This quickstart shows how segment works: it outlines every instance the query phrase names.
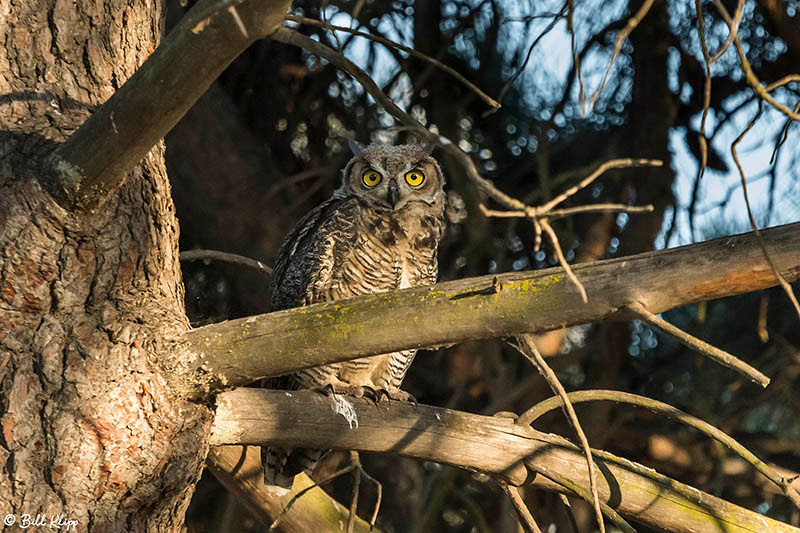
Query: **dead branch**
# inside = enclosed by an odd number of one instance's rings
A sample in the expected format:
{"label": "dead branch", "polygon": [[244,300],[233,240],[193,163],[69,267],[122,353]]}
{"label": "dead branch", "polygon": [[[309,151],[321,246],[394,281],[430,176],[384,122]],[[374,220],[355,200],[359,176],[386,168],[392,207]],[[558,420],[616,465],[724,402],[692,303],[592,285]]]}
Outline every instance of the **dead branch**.
{"label": "dead branch", "polygon": [[725,53],[731,45],[738,34],[738,29],[742,19],[745,4],[745,0],[738,0],[738,4],[731,27],[729,29],[729,34],[724,43],[711,59],[711,63],[717,62]]}
{"label": "dead branch", "polygon": [[584,189],[607,171],[616,168],[625,168],[647,166],[661,167],[664,163],[660,160],[624,158],[607,161],[602,164],[591,174],[578,183],[536,209],[536,214],[540,216],[546,214],[550,211],[557,205],[561,203],[579,191]]}
{"label": "dead branch", "polygon": [[763,387],[769,385],[770,379],[759,371],[733,355],[709,344],[687,333],[647,310],[640,303],[633,303],[627,307],[641,320],[678,340],[682,344],[699,353],[714,360],[719,363],[732,369]]}
{"label": "dead branch", "polygon": [[[377,408],[370,400],[348,398],[359,426],[333,412],[330,398],[311,391],[282,391],[258,389],[238,389],[219,395],[217,413],[210,444],[292,445],[313,448],[353,449],[373,452],[390,453],[483,471],[515,486],[528,483],[540,488],[574,494],[548,478],[560,479],[577,487],[588,487],[588,470],[581,450],[559,436],[544,433],[519,425],[512,418],[479,416],[433,407],[389,401]],[[609,509],[661,530],[680,532],[697,531],[712,532],[749,531],[800,532],[800,530],[737,506],[666,477],[636,463],[595,455],[601,474],[598,480],[600,498]],[[542,473],[534,477],[530,476],[529,469]]]}
{"label": "dead branch", "polygon": [[[800,495],[793,487],[790,480],[776,472],[753,453],[724,432],[704,421],[662,402],[634,394],[619,391],[606,390],[579,391],[566,394],[571,403],[578,403],[592,401],[610,401],[643,407],[657,413],[673,419],[698,430],[725,445],[751,465],[779,488],[794,504],[800,508]],[[533,424],[543,414],[559,407],[564,400],[559,397],[553,397],[537,404],[520,416],[517,422],[523,425]]]}
{"label": "dead branch", "polygon": [[559,263],[562,267],[570,280],[578,289],[582,300],[584,304],[588,302],[588,298],[586,288],[579,280],[565,258],[555,231],[549,223],[548,218],[543,218],[535,221],[537,236],[543,229],[552,245]]}
{"label": "dead branch", "polygon": [[43,184],[58,202],[67,209],[93,210],[123,182],[127,173],[180,119],[233,59],[257,39],[266,37],[279,28],[291,2],[286,0],[272,2],[244,1],[238,4],[236,12],[248,31],[244,36],[236,19],[224,11],[215,12],[217,0],[201,0],[189,11],[136,73],[69,138],[52,153],[49,164],[49,175]]}
{"label": "dead branch", "polygon": [[573,19],[574,11],[574,0],[567,0],[568,7],[567,16],[567,30],[570,35],[571,48],[573,60],[573,68],[577,75],[579,90],[579,102],[582,115],[586,116],[587,110],[585,104],[585,85],[583,79],[580,58],[577,49],[576,39]]}
{"label": "dead branch", "polygon": [[[186,337],[198,359],[170,373],[175,388],[190,396],[199,396],[228,387],[250,383],[263,377],[281,375],[314,366],[403,349],[445,345],[470,339],[504,337],[605,320],[626,320],[636,317],[623,308],[638,301],[653,314],[683,305],[767,288],[778,284],[754,234],[750,233],[678,248],[574,266],[576,272],[594,297],[584,304],[562,268],[481,277],[364,296],[209,325],[187,332]],[[789,281],[800,279],[800,222],[760,232],[778,270]],[[687,275],[687,265],[691,265],[691,275]]]}

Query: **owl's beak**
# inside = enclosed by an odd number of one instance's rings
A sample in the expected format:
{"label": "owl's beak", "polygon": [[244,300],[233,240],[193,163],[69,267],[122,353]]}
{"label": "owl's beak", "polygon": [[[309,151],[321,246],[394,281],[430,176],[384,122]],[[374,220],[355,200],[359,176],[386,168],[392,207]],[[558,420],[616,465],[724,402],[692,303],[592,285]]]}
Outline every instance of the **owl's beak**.
{"label": "owl's beak", "polygon": [[393,209],[395,207],[399,199],[399,189],[396,182],[393,178],[388,185],[388,191],[387,198],[388,202]]}

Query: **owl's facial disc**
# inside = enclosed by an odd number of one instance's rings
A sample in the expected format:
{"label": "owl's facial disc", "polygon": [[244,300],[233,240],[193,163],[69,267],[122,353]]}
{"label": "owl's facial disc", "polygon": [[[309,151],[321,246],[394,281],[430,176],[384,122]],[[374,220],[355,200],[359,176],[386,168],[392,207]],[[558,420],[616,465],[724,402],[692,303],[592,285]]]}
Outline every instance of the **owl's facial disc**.
{"label": "owl's facial disc", "polygon": [[356,152],[343,171],[344,176],[343,185],[335,194],[356,196],[364,203],[376,209],[383,210],[400,211],[412,206],[424,208],[440,204],[444,197],[443,188],[444,179],[436,161],[429,155],[428,151],[415,146],[403,145],[392,147],[370,145]]}

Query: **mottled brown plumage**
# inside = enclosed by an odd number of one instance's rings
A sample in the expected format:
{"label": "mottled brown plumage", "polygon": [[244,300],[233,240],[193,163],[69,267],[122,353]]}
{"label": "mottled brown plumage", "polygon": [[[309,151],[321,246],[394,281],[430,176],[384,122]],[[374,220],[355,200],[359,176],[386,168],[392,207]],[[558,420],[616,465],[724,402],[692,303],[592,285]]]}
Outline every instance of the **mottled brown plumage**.
{"label": "mottled brown plumage", "polygon": [[[343,171],[343,184],[329,199],[302,218],[283,243],[273,274],[272,311],[371,293],[435,283],[438,271],[437,249],[444,227],[445,198],[443,174],[427,148],[413,145],[364,147],[352,142],[354,155]],[[280,385],[286,388],[315,388],[357,396],[370,395],[379,399],[384,396],[401,400],[410,398],[399,388],[417,350],[406,350],[303,370],[284,379]],[[310,471],[321,455],[320,451],[265,448],[261,451],[265,462],[265,482],[290,487],[294,475],[303,470]]]}

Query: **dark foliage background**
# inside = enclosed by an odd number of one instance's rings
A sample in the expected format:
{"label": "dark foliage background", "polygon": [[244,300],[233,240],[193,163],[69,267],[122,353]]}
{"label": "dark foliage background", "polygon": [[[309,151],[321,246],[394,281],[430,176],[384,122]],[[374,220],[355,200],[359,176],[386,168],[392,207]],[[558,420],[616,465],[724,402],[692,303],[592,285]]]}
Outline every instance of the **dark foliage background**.
{"label": "dark foliage background", "polygon": [[[596,202],[653,203],[655,212],[644,215],[586,215],[558,221],[556,228],[569,261],[591,261],[748,230],[728,146],[755,112],[755,102],[732,49],[714,67],[707,137],[710,142],[709,167],[702,181],[697,178],[699,116],[702,110],[703,65],[692,2],[656,2],[628,39],[593,109],[583,116],[563,3],[501,0],[343,1],[323,3],[327,20],[401,42],[448,64],[494,97],[508,88],[497,113],[449,75],[403,53],[361,39],[303,26],[299,30],[343,51],[369,72],[402,107],[467,151],[501,190],[533,204],[541,203],[615,156],[664,159],[663,168],[615,171],[569,201],[573,205]],[[348,75],[296,48],[260,41],[240,57],[167,138],[167,160],[181,228],[181,249],[208,248],[237,253],[270,263],[294,222],[338,187],[339,172],[349,157],[346,138],[398,143],[411,140],[368,96]],[[799,323],[783,292],[771,290],[667,312],[667,320],[757,366],[774,380],[765,391],[638,323],[593,325],[544,335],[539,342],[568,389],[613,388],[658,398],[713,423],[750,446],[763,459],[800,472]],[[738,459],[694,432],[641,411],[598,404],[577,408],[591,444],[642,463],[723,498],[793,524],[800,523],[797,511]],[[498,487],[485,476],[393,457],[368,457],[366,468],[385,485],[379,524],[385,531],[513,531],[516,519]],[[474,412],[521,411],[551,394],[529,363],[498,341],[479,341],[419,355],[404,385],[421,402]],[[452,197],[464,202],[467,218],[449,226],[440,254],[441,280],[556,265],[551,249],[534,252],[534,235],[529,223],[484,218],[477,207],[483,201],[454,160],[442,158]],[[798,125],[791,127],[774,166],[767,162],[785,123],[781,114],[768,110],[743,145],[759,222],[765,225],[800,219],[797,182]],[[185,263],[186,306],[195,325],[263,312],[268,308],[268,278],[236,265]],[[800,63],[800,1],[747,1],[739,34],[758,77],[766,84],[794,71]],[[576,2],[573,23],[587,97],[598,87],[619,31],[640,2]],[[263,531],[263,519],[249,515],[209,476],[198,488],[187,522],[191,531]],[[527,493],[541,526],[567,529],[565,512],[553,494]],[[717,50],[728,34],[711,3],[703,2],[711,50]],[[570,435],[559,412],[538,421],[539,429]],[[320,2],[295,1],[293,13],[321,19]],[[793,83],[775,94],[792,107],[798,99],[800,85]],[[582,532],[593,528],[589,509],[574,503]],[[368,516],[373,499],[368,491],[361,496],[363,516]],[[331,490],[348,499],[349,480],[343,480]],[[536,44],[526,64],[530,46],[556,17],[554,28]],[[175,3],[168,17],[173,24],[185,10]]]}

